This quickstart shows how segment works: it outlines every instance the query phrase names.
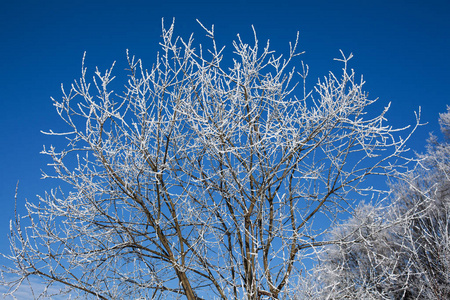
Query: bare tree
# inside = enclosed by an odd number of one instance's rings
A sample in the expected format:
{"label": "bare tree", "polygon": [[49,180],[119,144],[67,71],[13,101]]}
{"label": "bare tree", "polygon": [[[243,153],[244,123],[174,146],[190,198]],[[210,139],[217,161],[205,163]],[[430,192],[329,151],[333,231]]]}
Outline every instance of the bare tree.
{"label": "bare tree", "polygon": [[[414,126],[404,139],[397,137],[398,130],[385,124],[386,107],[380,114],[368,117],[367,110],[373,102],[362,89],[363,85],[346,66],[351,56],[339,59],[343,66],[341,77],[330,73],[308,93],[304,84],[309,68],[301,63],[302,73],[297,73],[293,67],[297,53],[297,41],[290,45],[288,56],[278,56],[267,46],[260,48],[256,35],[253,46],[243,42],[240,37],[233,43],[234,59],[228,62],[223,60],[224,48],[217,47],[213,31],[203,27],[212,44],[207,51],[199,45],[196,50],[192,36],[187,40],[173,35],[173,25],[163,30],[160,54],[150,71],[144,69],[140,60],[128,56],[129,74],[124,93],[114,93],[109,87],[113,79],[112,68],[103,73],[97,70],[90,84],[83,58],[82,76],[59,101],[53,100],[57,112],[70,128],[64,133],[47,132],[68,139],[67,149],[45,148],[43,152],[51,157],[54,173],[43,176],[60,180],[70,187],[53,190],[39,199],[39,203],[27,202],[28,215],[12,222],[11,244],[13,252],[8,256],[15,265],[6,271],[16,275],[18,280],[9,283],[12,291],[30,276],[39,276],[49,284],[58,283],[89,298],[108,299],[212,298],[223,299],[272,299],[289,298],[301,279],[304,259],[319,247],[332,242],[324,239],[323,234],[341,212],[347,210],[357,195],[375,192],[365,180],[370,176],[402,176],[401,170],[411,161],[405,157],[405,143]],[[296,85],[297,77],[304,87]]]}
{"label": "bare tree", "polygon": [[430,137],[427,153],[420,156],[421,167],[412,172],[407,181],[398,183],[393,186],[393,201],[389,207],[375,207],[371,205],[362,205],[351,219],[332,230],[332,238],[340,241],[326,250],[321,262],[317,267],[316,275],[321,277],[323,286],[321,298],[337,299],[450,299],[450,146],[448,142],[450,138],[450,107],[448,112],[440,115],[440,123],[446,142],[439,143],[434,135]]}

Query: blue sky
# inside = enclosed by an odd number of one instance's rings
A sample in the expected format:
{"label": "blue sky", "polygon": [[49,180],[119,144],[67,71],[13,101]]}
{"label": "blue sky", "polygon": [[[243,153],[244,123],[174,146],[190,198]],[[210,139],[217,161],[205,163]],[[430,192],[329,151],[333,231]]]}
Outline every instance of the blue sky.
{"label": "blue sky", "polygon": [[302,58],[311,68],[309,83],[314,83],[330,70],[339,71],[341,66],[332,59],[339,56],[339,49],[355,55],[350,64],[358,74],[363,74],[366,81],[366,89],[372,98],[380,98],[378,109],[392,102],[389,120],[395,127],[414,123],[414,111],[422,106],[422,121],[430,124],[419,129],[410,144],[412,149],[419,152],[423,151],[428,132],[439,132],[438,113],[444,112],[450,101],[449,87],[450,77],[450,1],[283,1],[255,1],[251,0],[207,1],[28,1],[17,0],[0,2],[0,124],[1,132],[0,155],[0,237],[0,253],[9,251],[6,239],[9,228],[9,219],[13,218],[15,184],[20,179],[19,207],[23,205],[25,198],[32,200],[57,183],[41,180],[41,169],[50,170],[46,165],[50,160],[39,153],[44,145],[55,143],[54,139],[41,134],[40,130],[57,130],[63,127],[52,105],[50,97],[61,98],[60,83],[67,85],[80,76],[82,53],[87,52],[86,64],[91,70],[96,66],[103,70],[117,60],[116,72],[121,72],[125,67],[127,48],[149,67],[154,61],[160,37],[162,17],[169,22],[175,17],[175,33],[186,37],[193,31],[198,37],[204,33],[194,19],[200,19],[207,27],[214,23],[218,43],[229,46],[238,33],[252,43],[252,24],[256,28],[260,42],[271,39],[272,50],[287,51],[289,41],[295,40],[296,32],[300,32],[300,50],[306,51]]}

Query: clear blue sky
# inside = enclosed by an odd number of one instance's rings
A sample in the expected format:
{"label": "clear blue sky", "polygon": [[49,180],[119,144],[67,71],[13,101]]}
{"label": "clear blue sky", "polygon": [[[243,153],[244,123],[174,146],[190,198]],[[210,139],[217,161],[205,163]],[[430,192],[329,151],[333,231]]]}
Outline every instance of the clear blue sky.
{"label": "clear blue sky", "polygon": [[43,145],[49,145],[56,140],[40,134],[40,130],[59,130],[62,126],[49,97],[61,98],[60,83],[68,85],[79,77],[83,52],[87,50],[87,66],[92,69],[96,64],[102,69],[109,67],[114,60],[118,61],[117,73],[124,69],[127,48],[148,66],[153,63],[158,46],[163,16],[169,22],[176,17],[176,33],[185,36],[194,31],[198,36],[203,34],[195,19],[201,20],[206,26],[215,25],[218,42],[230,46],[237,33],[251,38],[251,25],[255,26],[260,41],[271,39],[272,49],[286,51],[289,41],[295,40],[296,32],[300,32],[300,50],[306,51],[302,58],[311,68],[310,84],[316,82],[318,76],[325,76],[329,70],[339,71],[340,65],[332,60],[339,55],[339,49],[355,55],[350,64],[358,74],[363,74],[366,81],[366,89],[373,98],[380,98],[378,109],[391,101],[393,106],[387,118],[397,127],[414,122],[414,111],[422,106],[422,120],[430,123],[418,131],[411,144],[413,150],[422,152],[429,131],[438,132],[437,114],[445,111],[450,101],[450,1],[413,1],[286,1],[282,0],[272,1],[235,0],[223,1],[76,1],[0,1],[0,125],[1,131],[0,154],[0,252],[9,251],[6,239],[9,228],[9,219],[13,218],[15,184],[20,179],[19,206],[23,206],[24,198],[35,200],[36,196],[57,183],[40,180],[41,169],[50,170],[46,165],[48,158],[39,154]]}

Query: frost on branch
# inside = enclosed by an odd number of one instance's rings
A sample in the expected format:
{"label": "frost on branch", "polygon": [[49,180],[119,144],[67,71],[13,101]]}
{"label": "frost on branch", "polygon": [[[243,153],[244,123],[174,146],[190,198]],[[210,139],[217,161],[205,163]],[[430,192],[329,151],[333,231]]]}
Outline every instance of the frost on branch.
{"label": "frost on branch", "polygon": [[[91,81],[83,60],[82,77],[63,93],[62,101],[53,100],[57,112],[67,125],[67,133],[46,133],[52,135],[63,135],[68,141],[66,149],[44,148],[43,153],[52,157],[53,172],[43,176],[59,179],[72,187],[68,190],[54,190],[41,197],[38,204],[28,202],[27,226],[21,228],[16,222],[11,242],[13,253],[8,257],[16,264],[8,271],[22,278],[38,275],[49,284],[58,283],[87,297],[102,299],[172,298],[203,299],[240,299],[285,298],[300,284],[305,259],[323,246],[333,242],[325,239],[324,234],[343,211],[350,210],[356,196],[376,193],[365,180],[375,175],[401,177],[410,160],[404,157],[406,139],[397,138],[398,130],[385,124],[387,108],[378,115],[370,117],[366,114],[372,101],[362,89],[363,84],[348,67],[348,58],[343,55],[340,61],[343,67],[340,75],[330,74],[318,82],[312,92],[297,86],[297,79],[306,79],[307,67],[296,60],[298,41],[290,45],[288,56],[278,55],[267,46],[261,48],[255,34],[254,44],[247,44],[239,38],[234,43],[232,60],[224,61],[225,49],[216,45],[213,30],[206,30],[211,47],[195,46],[194,40],[174,36],[174,25],[163,28],[161,51],[151,69],[145,70],[140,60],[128,55],[128,79],[123,92],[113,92],[109,87],[113,79],[112,68],[103,72],[97,70]],[[293,66],[302,64],[304,72],[299,74]]]}

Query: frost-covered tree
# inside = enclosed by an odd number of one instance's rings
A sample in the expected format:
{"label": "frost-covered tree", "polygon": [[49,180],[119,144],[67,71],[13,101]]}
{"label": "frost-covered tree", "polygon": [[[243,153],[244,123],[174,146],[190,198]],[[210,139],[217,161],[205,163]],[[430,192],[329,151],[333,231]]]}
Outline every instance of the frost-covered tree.
{"label": "frost-covered tree", "polygon": [[450,143],[450,107],[447,112],[440,115],[440,124],[445,141],[440,143],[434,135],[430,137],[426,154],[420,155],[421,167],[415,170],[406,182],[398,183],[393,186],[393,203],[387,207],[375,207],[371,205],[363,205],[357,209],[355,215],[346,222],[336,227],[331,234],[332,238],[343,241],[328,248],[316,270],[316,276],[320,277],[323,289],[321,297],[333,299],[450,299]]}
{"label": "frost-covered tree", "polygon": [[30,276],[38,276],[49,285],[60,284],[83,297],[99,299],[159,299],[163,298],[212,299],[272,299],[289,298],[301,282],[304,259],[319,247],[332,242],[325,239],[323,234],[342,212],[351,209],[351,204],[358,194],[376,193],[366,181],[371,176],[399,176],[410,160],[405,157],[405,142],[415,127],[403,139],[397,136],[399,130],[385,124],[386,107],[380,114],[366,113],[373,102],[362,89],[363,84],[347,66],[350,56],[339,59],[343,67],[340,77],[330,73],[308,93],[304,82],[309,68],[301,63],[299,74],[294,68],[298,54],[296,41],[285,56],[277,55],[267,45],[261,48],[257,39],[250,46],[239,38],[233,44],[233,60],[225,60],[225,50],[216,44],[213,30],[205,28],[211,47],[195,46],[192,36],[188,39],[175,37],[173,24],[167,29],[163,27],[161,49],[154,65],[147,71],[139,60],[128,55],[129,75],[123,93],[111,91],[112,68],[103,73],[96,69],[92,82],[83,63],[81,79],[64,91],[62,101],[53,100],[57,113],[67,125],[67,131],[46,133],[63,137],[68,141],[66,149],[45,148],[43,152],[51,157],[54,171],[43,175],[63,181],[64,187],[50,191],[35,202],[27,202],[28,214],[11,222],[11,253],[8,257],[13,264],[6,272],[17,276],[9,284],[12,291]]}

